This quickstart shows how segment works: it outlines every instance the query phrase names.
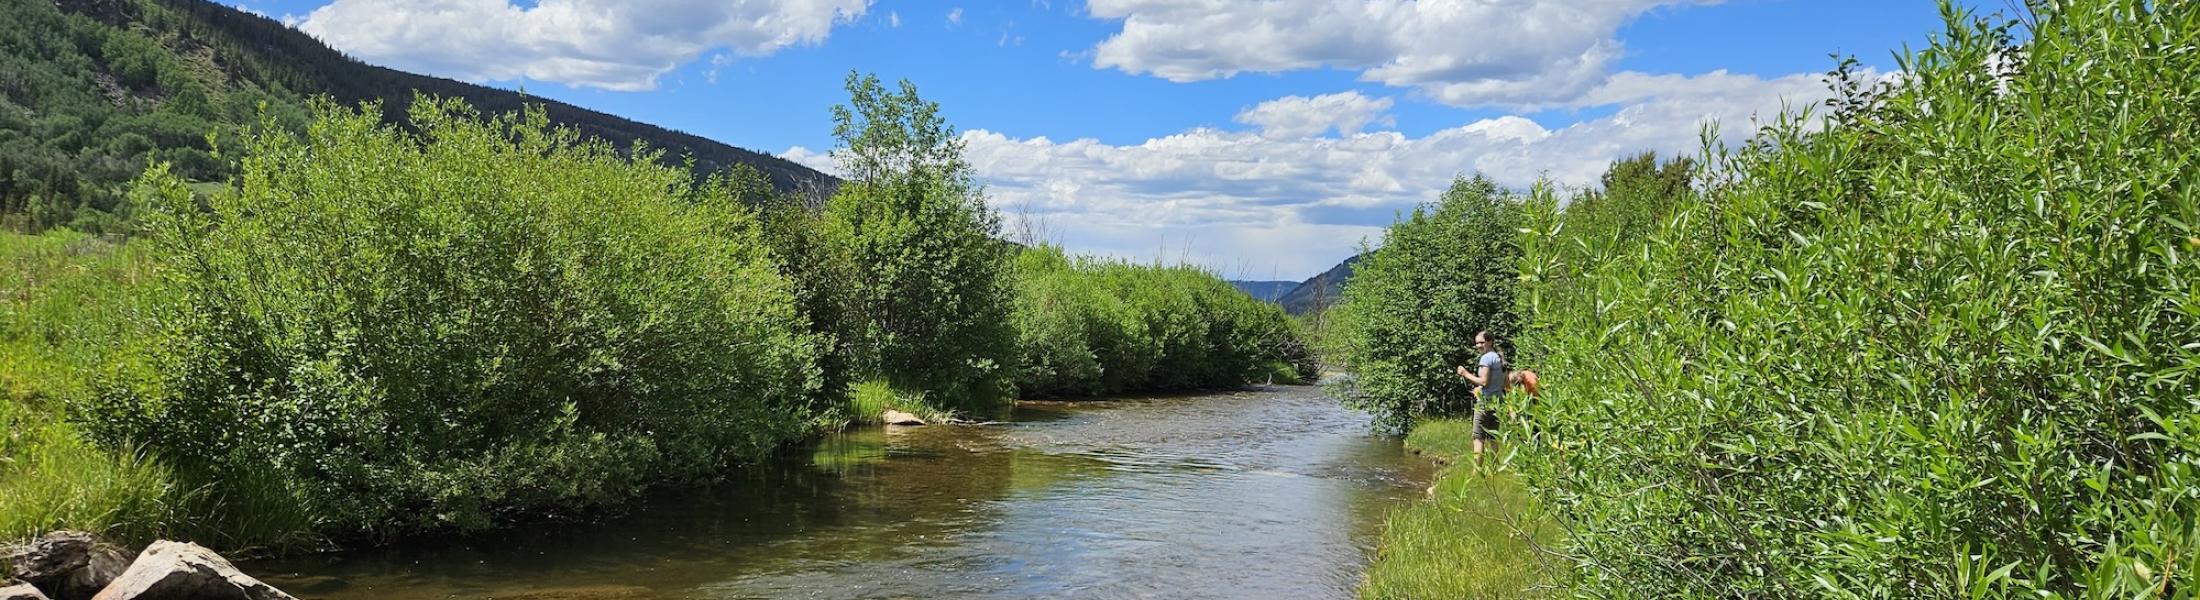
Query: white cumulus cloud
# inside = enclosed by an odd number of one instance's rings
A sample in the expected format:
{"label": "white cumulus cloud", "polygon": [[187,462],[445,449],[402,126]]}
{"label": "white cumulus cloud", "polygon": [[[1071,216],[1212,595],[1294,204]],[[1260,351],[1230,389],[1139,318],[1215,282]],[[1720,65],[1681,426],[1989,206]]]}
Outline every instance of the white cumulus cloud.
{"label": "white cumulus cloud", "polygon": [[[1019,138],[983,129],[964,132],[968,157],[996,205],[1012,218],[1038,218],[1070,249],[1136,258],[1189,259],[1236,277],[1298,279],[1311,276],[1352,254],[1363,239],[1375,239],[1398,212],[1435,198],[1456,177],[1481,173],[1513,188],[1526,188],[1542,178],[1567,186],[1592,186],[1612,160],[1648,150],[1671,156],[1697,150],[1701,123],[1717,120],[1728,142],[1738,142],[1753,132],[1753,117],[1765,118],[1824,100],[1826,89],[1817,76],[1804,74],[1769,79],[1715,72],[1690,77],[1622,75],[1584,92],[1595,97],[1628,98],[1614,113],[1551,129],[1518,115],[1489,118],[1415,137],[1392,131],[1358,131],[1350,124],[1382,111],[1361,109],[1354,118],[1330,121],[1240,116],[1259,131],[1202,128],[1119,146],[1090,139]],[[1280,98],[1245,114],[1300,114],[1283,108],[1319,105],[1319,98]],[[782,155],[819,168],[832,167],[825,154],[796,147]],[[1345,105],[1380,104],[1360,96]]]}
{"label": "white cumulus cloud", "polygon": [[1415,89],[1445,103],[1457,105],[1531,105],[1569,100],[1601,83],[1622,50],[1616,31],[1639,15],[1660,5],[1708,2],[1712,0],[1266,0],[1258,2],[1223,0],[1091,0],[1087,7],[1093,17],[1122,21],[1121,30],[1094,48],[1093,65],[1183,82],[1223,78],[1246,72],[1276,72],[1322,68],[1359,71],[1362,80]]}
{"label": "white cumulus cloud", "polygon": [[659,76],[716,48],[741,56],[764,56],[793,45],[821,43],[835,26],[854,20],[868,9],[870,0],[769,0],[737,2],[702,0],[544,0],[525,7],[506,0],[336,0],[310,13],[298,27],[351,56],[396,68],[474,81],[524,78],[617,90],[653,90]]}
{"label": "white cumulus cloud", "polygon": [[1344,134],[1357,133],[1371,123],[1395,124],[1386,114],[1395,102],[1389,98],[1370,98],[1353,91],[1311,97],[1289,96],[1261,103],[1240,112],[1235,118],[1237,122],[1258,126],[1265,135],[1276,137],[1300,137],[1320,134],[1331,129]]}

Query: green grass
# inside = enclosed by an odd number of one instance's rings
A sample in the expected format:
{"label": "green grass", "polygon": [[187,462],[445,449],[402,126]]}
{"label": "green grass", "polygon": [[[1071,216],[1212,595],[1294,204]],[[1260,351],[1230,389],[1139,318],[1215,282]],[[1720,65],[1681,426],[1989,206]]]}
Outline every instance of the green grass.
{"label": "green grass", "polygon": [[1455,465],[1444,470],[1428,499],[1390,515],[1378,555],[1359,593],[1369,599],[1416,598],[1530,598],[1564,596],[1555,587],[1556,559],[1540,550],[1552,548],[1563,537],[1554,522],[1542,514],[1518,476],[1501,469],[1478,468],[1464,461],[1471,451],[1471,424],[1466,420],[1434,420],[1415,426],[1405,443],[1409,449]]}
{"label": "green grass", "polygon": [[1471,452],[1472,422],[1467,419],[1440,419],[1421,422],[1409,432],[1405,445],[1409,450],[1449,464],[1468,456]]}
{"label": "green grass", "polygon": [[184,522],[183,494],[170,471],[135,452],[119,452],[94,446],[63,418],[67,403],[88,393],[87,381],[94,370],[112,366],[108,350],[132,337],[128,316],[138,300],[135,291],[151,274],[137,250],[81,234],[59,230],[36,236],[0,232],[0,426],[0,528],[0,541],[32,537],[54,529],[86,530],[120,540],[143,540],[172,530]]}
{"label": "green grass", "polygon": [[43,417],[23,419],[19,415],[0,418],[8,422],[10,442],[0,473],[0,541],[30,538],[55,529],[92,531],[112,540],[141,541],[156,537],[186,522],[178,488],[168,469],[135,453],[109,452],[86,443],[68,424]]}
{"label": "green grass", "polygon": [[953,412],[933,406],[927,402],[924,393],[895,389],[889,382],[874,379],[860,382],[852,386],[849,395],[849,421],[858,424],[877,424],[883,421],[883,413],[890,409],[911,413],[930,423],[941,423],[953,420],[956,416]]}

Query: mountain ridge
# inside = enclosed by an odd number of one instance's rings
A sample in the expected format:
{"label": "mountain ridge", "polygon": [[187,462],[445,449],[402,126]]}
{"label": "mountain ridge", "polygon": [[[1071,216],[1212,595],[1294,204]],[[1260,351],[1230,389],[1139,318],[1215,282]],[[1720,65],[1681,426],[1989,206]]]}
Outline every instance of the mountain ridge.
{"label": "mountain ridge", "polygon": [[1274,303],[1283,295],[1302,283],[1298,281],[1269,281],[1232,280],[1228,282],[1243,292],[1261,301]]}
{"label": "mountain ridge", "polygon": [[1341,299],[1343,288],[1354,273],[1355,264],[1365,258],[1367,254],[1358,254],[1346,259],[1330,269],[1305,281],[1279,297],[1276,302],[1284,307],[1287,313],[1294,315],[1303,315],[1325,310]]}
{"label": "mountain ridge", "polygon": [[1229,281],[1233,286],[1259,300],[1280,305],[1291,315],[1302,315],[1323,310],[1341,299],[1343,287],[1353,274],[1355,264],[1367,255],[1359,254],[1348,258],[1324,272],[1299,282],[1236,280]]}
{"label": "mountain ridge", "polygon": [[[316,67],[335,66],[336,76],[320,78],[321,91],[346,104],[380,100],[389,115],[401,115],[416,90],[433,96],[462,98],[478,110],[491,113],[516,111],[524,105],[543,105],[552,122],[573,127],[581,133],[623,145],[639,139],[674,156],[693,156],[698,172],[713,172],[738,164],[749,164],[765,172],[781,190],[792,191],[801,188],[807,180],[825,179],[837,183],[837,179],[809,167],[779,157],[693,134],[518,91],[507,90],[369,64],[335,49],[305,33],[270,18],[208,0],[151,0],[237,34],[246,41],[258,41],[262,53],[278,53]],[[122,0],[57,0],[56,6],[116,4]]]}
{"label": "mountain ridge", "polygon": [[783,158],[552,99],[368,64],[265,16],[205,0],[0,0],[0,90],[0,224],[30,231],[65,225],[90,231],[127,229],[127,183],[152,162],[170,163],[178,174],[199,181],[222,181],[235,169],[214,150],[244,126],[262,122],[302,131],[314,98],[327,98],[341,105],[380,104],[385,122],[402,127],[416,93],[463,100],[485,114],[500,114],[540,105],[552,123],[627,150],[637,142],[664,153],[664,162],[691,166],[700,175],[748,164],[762,172],[778,190],[824,197],[839,185],[838,178]]}

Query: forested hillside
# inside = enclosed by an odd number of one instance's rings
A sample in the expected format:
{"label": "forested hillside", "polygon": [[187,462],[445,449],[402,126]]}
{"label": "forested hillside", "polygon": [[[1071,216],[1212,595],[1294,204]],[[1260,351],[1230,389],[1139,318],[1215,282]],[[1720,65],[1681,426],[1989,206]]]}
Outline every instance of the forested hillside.
{"label": "forested hillside", "polygon": [[1353,276],[1355,264],[1367,256],[1363,253],[1349,258],[1328,270],[1297,285],[1276,299],[1289,314],[1300,315],[1321,311],[1341,299],[1343,286]]}
{"label": "forested hillside", "polygon": [[670,162],[692,157],[699,172],[716,172],[739,163],[757,167],[783,192],[817,187],[815,197],[828,196],[834,178],[788,161],[695,136],[523,94],[368,65],[345,56],[306,35],[267,18],[201,0],[0,0],[0,101],[0,224],[31,231],[61,225],[94,232],[115,229],[129,209],[123,197],[124,184],[154,161],[171,163],[176,174],[192,181],[222,181],[235,170],[214,150],[235,145],[233,126],[266,120],[293,129],[304,126],[312,97],[325,96],[339,103],[382,102],[392,123],[401,122],[416,92],[463,100],[486,114],[512,112],[524,103],[543,105],[551,122],[624,147],[636,140],[665,151]]}

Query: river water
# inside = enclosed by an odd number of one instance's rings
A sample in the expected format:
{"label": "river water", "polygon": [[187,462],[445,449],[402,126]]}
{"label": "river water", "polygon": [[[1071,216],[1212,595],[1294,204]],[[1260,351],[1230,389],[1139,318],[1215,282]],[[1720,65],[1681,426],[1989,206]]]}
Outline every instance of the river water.
{"label": "river water", "polygon": [[1314,387],[1270,387],[1226,394],[1103,401],[1021,403],[1005,423],[859,430],[835,435],[712,486],[662,492],[616,517],[591,523],[538,526],[484,536],[245,564],[243,569],[303,598],[1260,598],[1338,598],[1351,597],[1378,542],[1386,513],[1417,498],[1434,473],[1431,464],[1403,452],[1396,440],[1370,434],[1366,416],[1340,408]]}

